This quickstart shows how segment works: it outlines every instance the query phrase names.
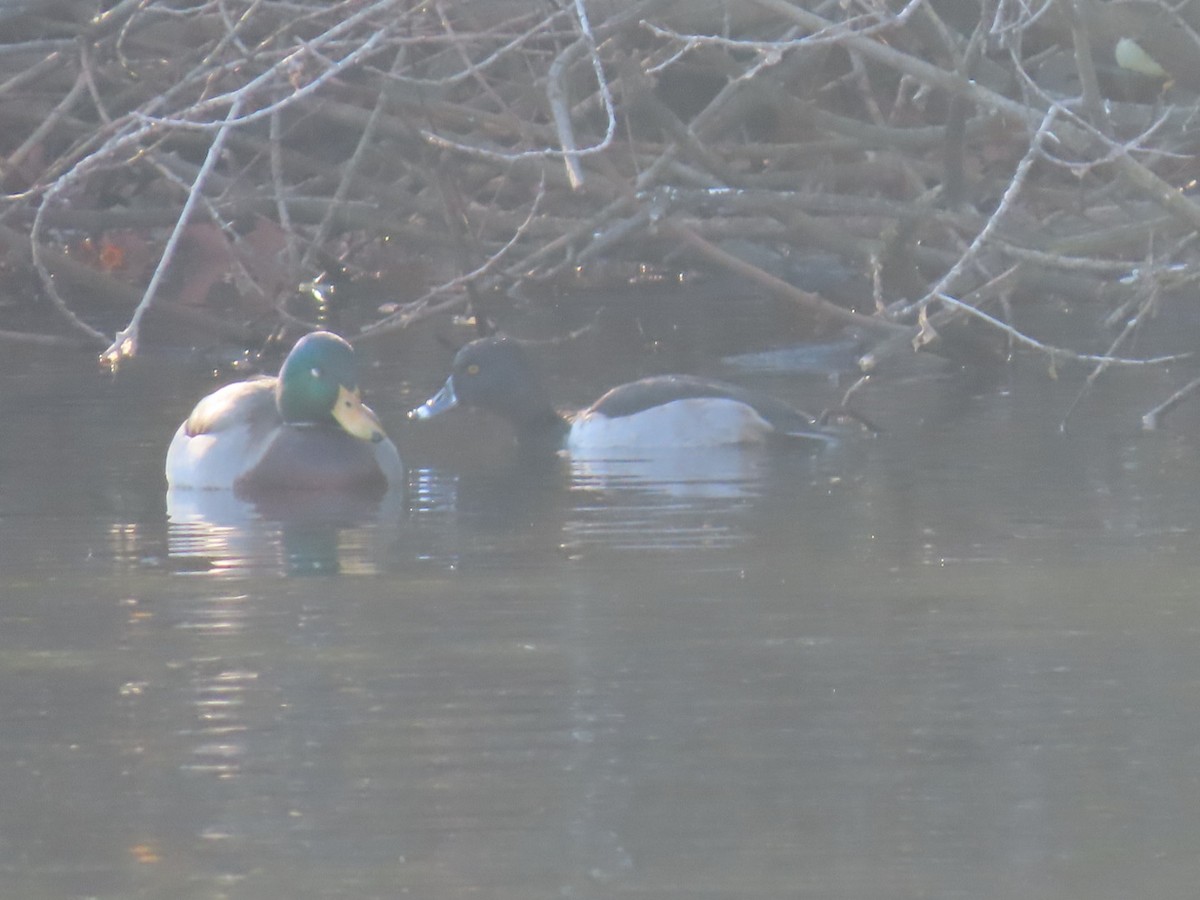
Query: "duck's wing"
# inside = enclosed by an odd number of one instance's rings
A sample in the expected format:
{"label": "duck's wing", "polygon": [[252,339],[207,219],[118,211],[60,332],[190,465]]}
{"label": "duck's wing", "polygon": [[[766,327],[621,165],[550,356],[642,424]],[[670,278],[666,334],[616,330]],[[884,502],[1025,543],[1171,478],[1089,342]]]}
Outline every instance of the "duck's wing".
{"label": "duck's wing", "polygon": [[184,424],[186,434],[190,437],[206,434],[213,434],[239,427],[270,428],[281,423],[275,399],[275,387],[277,379],[273,377],[262,377],[227,385],[208,395],[198,403]]}
{"label": "duck's wing", "polygon": [[685,375],[665,375],[649,377],[613,388],[598,399],[585,413],[593,413],[612,418],[628,416],[677,400],[687,399],[720,398],[743,403],[752,408],[780,434],[826,440],[830,437],[822,433],[814,417],[773,397],[720,381]]}

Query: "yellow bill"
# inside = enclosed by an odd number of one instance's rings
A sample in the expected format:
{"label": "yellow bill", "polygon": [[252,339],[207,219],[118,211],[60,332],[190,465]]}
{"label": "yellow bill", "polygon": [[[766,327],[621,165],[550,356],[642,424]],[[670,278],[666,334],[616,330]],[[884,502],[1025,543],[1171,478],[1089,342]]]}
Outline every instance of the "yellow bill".
{"label": "yellow bill", "polygon": [[362,402],[360,390],[349,390],[343,386],[339,386],[339,393],[332,412],[335,419],[346,432],[359,439],[372,442],[380,442],[386,437],[381,424],[374,412]]}

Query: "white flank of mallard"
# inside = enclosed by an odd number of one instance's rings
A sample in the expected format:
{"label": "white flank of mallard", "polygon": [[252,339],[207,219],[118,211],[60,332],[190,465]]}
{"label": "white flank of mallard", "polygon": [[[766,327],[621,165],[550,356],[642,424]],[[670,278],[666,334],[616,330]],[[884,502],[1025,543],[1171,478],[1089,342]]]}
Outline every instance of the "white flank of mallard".
{"label": "white flank of mallard", "polygon": [[188,436],[185,423],[179,426],[168,450],[166,462],[166,474],[169,486],[173,488],[208,489],[230,489],[236,478],[257,464],[266,446],[260,438],[255,438],[249,427],[234,427],[219,432]]}

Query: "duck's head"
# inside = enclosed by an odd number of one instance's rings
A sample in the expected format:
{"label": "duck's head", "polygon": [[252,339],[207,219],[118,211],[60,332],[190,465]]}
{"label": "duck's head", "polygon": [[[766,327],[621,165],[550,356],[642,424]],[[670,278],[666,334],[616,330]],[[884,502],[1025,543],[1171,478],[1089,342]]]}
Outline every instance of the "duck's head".
{"label": "duck's head", "polygon": [[313,332],[300,339],[287,356],[280,371],[276,388],[276,400],[280,414],[286,423],[300,425],[318,425],[335,423],[352,436],[365,441],[376,442],[384,440],[385,434],[377,417],[362,401],[358,384],[356,359],[352,346],[340,337],[328,332]]}
{"label": "duck's head", "polygon": [[411,419],[430,419],[456,406],[472,407],[486,410],[508,419],[519,427],[527,427],[557,418],[535,366],[517,341],[503,336],[493,336],[472,341],[460,349],[455,357],[451,373],[442,388],[422,405],[408,414]]}

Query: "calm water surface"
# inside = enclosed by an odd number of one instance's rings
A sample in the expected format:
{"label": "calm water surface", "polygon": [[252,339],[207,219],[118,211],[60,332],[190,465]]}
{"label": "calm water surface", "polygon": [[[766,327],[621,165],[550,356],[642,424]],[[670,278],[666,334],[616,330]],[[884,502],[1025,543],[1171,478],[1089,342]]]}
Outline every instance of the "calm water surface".
{"label": "calm water surface", "polygon": [[[258,509],[222,497],[166,497],[160,466],[172,429],[211,382],[194,366],[149,357],[115,380],[97,377],[91,363],[13,350],[0,369],[0,896],[25,898],[590,897],[687,898],[1194,898],[1200,878],[1200,448],[1200,438],[1134,433],[1128,412],[1083,415],[1070,435],[1055,432],[1072,390],[1041,376],[969,390],[942,379],[875,398],[891,421],[943,413],[818,456],[733,453],[527,465],[483,446],[490,424],[467,415],[416,436],[402,416],[442,375],[402,373],[388,361],[371,371],[367,390],[410,464],[409,492],[366,506],[298,503]],[[799,396],[813,384],[775,378],[771,389]]]}

